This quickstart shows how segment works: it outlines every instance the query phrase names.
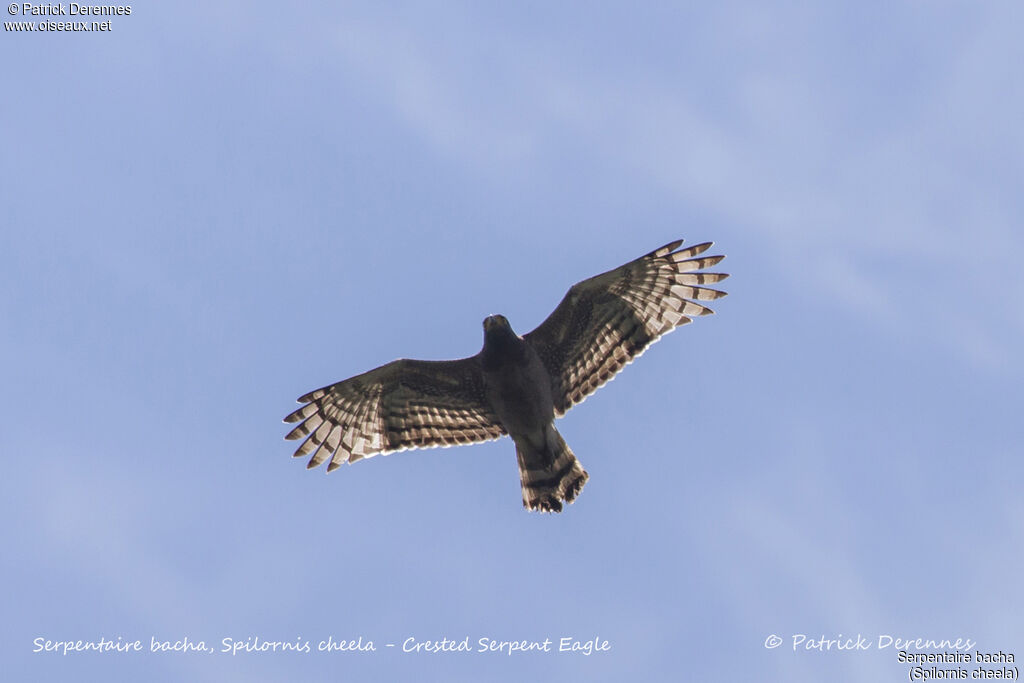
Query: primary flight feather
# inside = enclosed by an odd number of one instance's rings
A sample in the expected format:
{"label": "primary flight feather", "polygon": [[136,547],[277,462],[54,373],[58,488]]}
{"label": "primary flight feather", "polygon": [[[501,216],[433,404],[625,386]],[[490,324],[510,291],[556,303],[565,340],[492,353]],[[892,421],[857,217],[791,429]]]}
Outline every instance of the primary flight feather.
{"label": "primary flight feather", "polygon": [[484,347],[475,357],[446,361],[397,360],[357,376],[308,393],[297,400],[304,404],[285,418],[286,423],[299,423],[285,438],[303,439],[294,456],[309,456],[309,469],[329,460],[328,472],[347,462],[407,449],[475,443],[509,435],[515,443],[525,508],[556,513],[578,496],[589,476],[556,429],[553,421],[599,388],[661,336],[713,310],[698,302],[722,298],[725,292],[703,286],[724,280],[728,274],[705,272],[725,256],[700,256],[713,244],[709,242],[682,249],[680,239],[613,270],[575,284],[548,318],[530,333],[519,337],[502,314],[484,319]]}

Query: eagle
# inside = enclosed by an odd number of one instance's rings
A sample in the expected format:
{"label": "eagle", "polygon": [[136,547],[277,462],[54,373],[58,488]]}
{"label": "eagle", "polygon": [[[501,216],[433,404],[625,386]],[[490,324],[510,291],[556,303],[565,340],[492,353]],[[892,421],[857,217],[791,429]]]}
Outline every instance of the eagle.
{"label": "eagle", "polygon": [[579,495],[589,476],[553,424],[555,420],[602,386],[662,335],[713,311],[701,302],[725,297],[725,292],[703,286],[724,280],[729,275],[704,271],[720,262],[725,256],[700,256],[713,245],[708,241],[683,249],[679,239],[619,267],[573,285],[557,307],[534,331],[518,336],[504,315],[491,315],[483,320],[483,350],[469,358],[440,361],[399,359],[359,375],[307,393],[297,400],[303,405],[284,418],[285,423],[298,423],[284,438],[302,441],[293,456],[309,456],[308,469],[329,461],[327,471],[376,455],[411,449],[477,443],[509,435],[515,444],[524,507],[528,510],[559,512]]}

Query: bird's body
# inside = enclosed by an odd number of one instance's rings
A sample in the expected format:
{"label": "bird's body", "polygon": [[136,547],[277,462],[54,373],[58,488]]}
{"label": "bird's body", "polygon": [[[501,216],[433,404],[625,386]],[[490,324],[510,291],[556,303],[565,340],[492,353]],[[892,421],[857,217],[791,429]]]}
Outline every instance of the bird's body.
{"label": "bird's body", "polygon": [[551,392],[550,377],[537,353],[516,334],[503,316],[490,316],[485,323],[485,343],[481,353],[481,359],[486,399],[508,433],[515,440],[517,436],[533,432],[554,420],[554,405]]}
{"label": "bird's body", "polygon": [[485,341],[481,356],[486,400],[515,444],[520,472],[524,507],[547,511],[561,511],[563,499],[570,503],[580,491],[588,476],[554,426],[555,412],[551,389],[551,377],[536,351],[514,332],[504,316],[498,315],[485,319]]}
{"label": "bird's body", "polygon": [[286,438],[304,440],[294,455],[310,455],[309,468],[330,459],[327,471],[372,455],[419,447],[443,446],[484,441],[508,434],[515,443],[525,508],[559,512],[563,502],[573,502],[589,477],[554,426],[554,420],[598,388],[665,333],[711,310],[693,300],[717,299],[725,293],[698,285],[725,280],[726,274],[697,272],[725,258],[720,256],[693,258],[711,246],[708,242],[680,251],[678,240],[625,265],[574,285],[554,312],[537,328],[525,336],[516,335],[505,316],[493,315],[484,320],[484,347],[476,356],[452,361],[398,360],[352,378],[306,394],[298,400],[305,404],[285,418],[285,422],[300,422]]}

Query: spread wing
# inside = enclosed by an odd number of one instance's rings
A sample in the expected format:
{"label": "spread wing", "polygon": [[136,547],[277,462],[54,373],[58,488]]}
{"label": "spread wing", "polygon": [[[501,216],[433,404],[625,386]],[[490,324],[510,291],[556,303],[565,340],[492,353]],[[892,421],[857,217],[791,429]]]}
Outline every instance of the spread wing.
{"label": "spread wing", "polygon": [[720,262],[725,256],[698,257],[713,244],[709,242],[682,249],[680,239],[616,269],[575,284],[547,320],[523,337],[538,353],[551,376],[556,414],[561,415],[599,388],[661,336],[690,321],[692,316],[708,315],[714,311],[697,302],[721,298],[726,293],[700,286],[725,280],[728,274],[699,272]]}
{"label": "spread wing", "polygon": [[505,431],[484,399],[482,371],[478,357],[450,361],[397,360],[360,375],[311,392],[297,399],[304,405],[287,416],[285,422],[301,422],[285,437],[290,440],[305,439],[294,454],[297,458],[312,453],[307,468],[316,467],[329,458],[328,473],[344,462],[351,463],[367,457],[413,448],[457,445],[490,440],[504,435]]}

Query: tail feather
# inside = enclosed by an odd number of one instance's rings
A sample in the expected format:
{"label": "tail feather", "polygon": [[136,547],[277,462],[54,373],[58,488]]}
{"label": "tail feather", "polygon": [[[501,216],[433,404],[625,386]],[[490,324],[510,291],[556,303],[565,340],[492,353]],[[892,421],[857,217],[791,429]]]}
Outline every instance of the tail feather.
{"label": "tail feather", "polygon": [[517,444],[517,457],[519,465],[522,490],[523,504],[526,509],[548,512],[560,512],[563,507],[562,502],[572,503],[582,490],[589,476],[559,433],[552,427],[548,431],[545,447],[542,452],[531,451],[528,446]]}

